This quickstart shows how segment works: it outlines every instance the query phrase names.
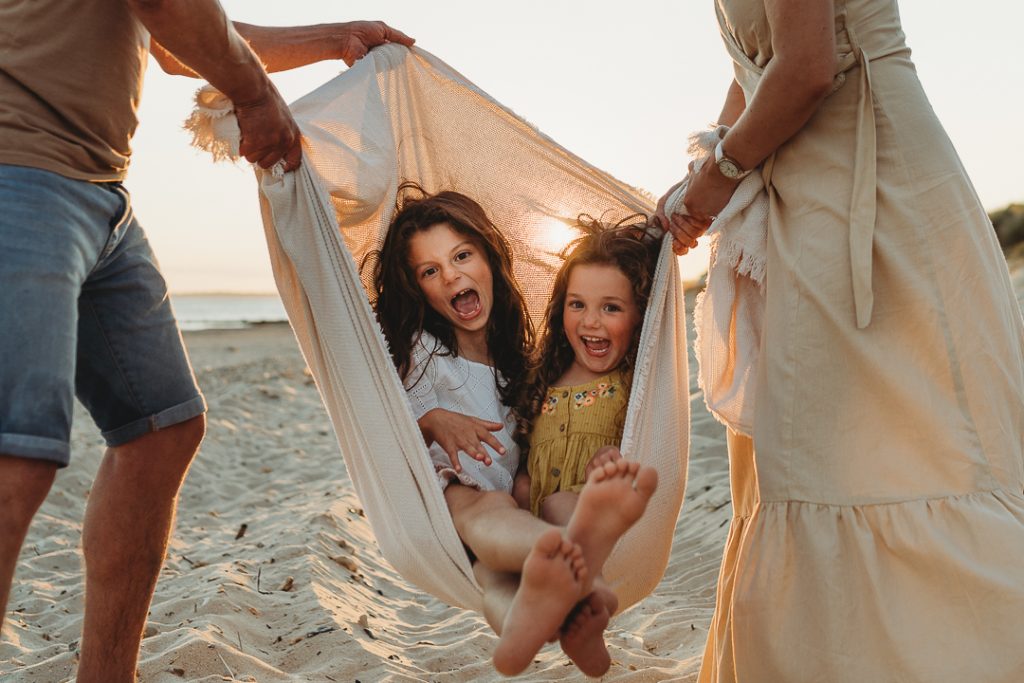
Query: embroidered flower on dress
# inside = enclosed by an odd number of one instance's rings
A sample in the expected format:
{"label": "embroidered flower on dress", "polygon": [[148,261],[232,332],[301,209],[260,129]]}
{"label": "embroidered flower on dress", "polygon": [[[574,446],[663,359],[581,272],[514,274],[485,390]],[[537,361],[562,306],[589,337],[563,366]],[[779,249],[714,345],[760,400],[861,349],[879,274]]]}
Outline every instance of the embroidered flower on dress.
{"label": "embroidered flower on dress", "polygon": [[541,410],[542,414],[549,414],[554,412],[556,408],[558,401],[558,397],[554,395],[549,395],[547,399],[543,405]]}
{"label": "embroidered flower on dress", "polygon": [[617,385],[612,382],[602,382],[597,384],[595,388],[588,391],[582,391],[578,392],[573,395],[574,407],[576,410],[593,405],[598,398],[610,398],[615,396],[617,392]]}

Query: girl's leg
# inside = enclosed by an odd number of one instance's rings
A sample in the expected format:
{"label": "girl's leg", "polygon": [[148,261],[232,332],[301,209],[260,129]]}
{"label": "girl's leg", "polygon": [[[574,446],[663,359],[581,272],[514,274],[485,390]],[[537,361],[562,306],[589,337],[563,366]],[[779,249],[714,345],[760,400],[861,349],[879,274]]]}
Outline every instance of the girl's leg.
{"label": "girl's leg", "polygon": [[517,473],[513,483],[513,487],[512,496],[520,508],[529,511],[531,507],[531,479],[528,473],[525,472],[525,468],[520,468],[521,471]]}
{"label": "girl's leg", "polygon": [[542,519],[552,524],[564,527],[569,523],[579,499],[579,494],[568,491],[557,491],[541,501],[540,511]]}
{"label": "girl's leg", "polygon": [[496,594],[489,599],[485,584],[485,610],[491,612],[489,619],[496,621],[504,610],[500,633],[500,639],[493,658],[495,669],[504,675],[515,675],[525,670],[544,643],[556,640],[567,617],[583,594],[583,586],[587,577],[581,548],[563,537],[560,530],[552,529],[541,535],[523,565],[518,587],[511,600],[507,601],[510,585],[507,573],[492,577]]}
{"label": "girl's leg", "polygon": [[445,489],[445,498],[457,532],[462,540],[485,566],[494,571],[520,573],[529,554],[544,533],[557,528],[553,525],[531,515],[529,511],[521,509],[509,493],[495,491],[483,492],[467,486],[453,483]]}
{"label": "girl's leg", "polygon": [[641,466],[638,462],[619,459],[611,462],[607,462],[593,471],[583,489],[567,526],[567,537],[582,547],[588,570],[593,578],[601,577],[604,564],[618,539],[641,517],[657,486],[658,473],[651,467]]}
{"label": "girl's leg", "polygon": [[558,592],[578,584],[579,579],[569,580],[570,571],[581,555],[575,551],[550,553],[539,551],[534,559],[529,559],[525,591],[519,591],[521,577],[517,574],[490,570],[480,562],[473,563],[474,573],[483,590],[483,608],[485,619],[501,640],[494,656],[496,670],[513,675],[526,667],[544,643],[543,636],[546,630],[553,630],[559,639],[561,648],[583,673],[591,677],[600,677],[610,667],[610,658],[603,636],[611,615],[617,608],[617,597],[607,589],[596,590],[573,607],[566,618],[561,613],[568,601],[560,594],[555,599],[565,601],[556,606],[546,591],[557,585]]}
{"label": "girl's leg", "polygon": [[[604,675],[610,666],[611,660],[604,639],[604,632],[608,625],[611,615],[617,607],[617,599],[609,592],[605,593],[595,591],[577,605],[567,619],[560,633],[559,639],[562,650],[585,675],[596,678]],[[604,596],[609,594],[611,602]]]}
{"label": "girl's leg", "polygon": [[483,612],[485,619],[494,632],[500,637],[503,632],[504,622],[520,584],[520,575],[516,573],[495,571],[488,568],[482,563],[478,561],[473,564],[473,571],[476,579],[483,590]]}

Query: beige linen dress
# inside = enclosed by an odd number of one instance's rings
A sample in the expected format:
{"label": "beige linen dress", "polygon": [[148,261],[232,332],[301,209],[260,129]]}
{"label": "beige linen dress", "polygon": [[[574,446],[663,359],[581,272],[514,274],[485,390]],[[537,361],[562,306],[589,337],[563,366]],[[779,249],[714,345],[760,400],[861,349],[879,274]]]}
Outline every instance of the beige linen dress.
{"label": "beige linen dress", "polygon": [[[835,0],[838,70],[835,89],[807,125],[764,163],[770,203],[766,311],[753,440],[729,434],[734,512],[718,586],[717,604],[699,681],[781,682],[1024,682],[1024,325],[993,230],[950,142],[925,97],[905,43],[895,0]],[[763,0],[716,0],[722,32],[748,100],[773,50]]]}

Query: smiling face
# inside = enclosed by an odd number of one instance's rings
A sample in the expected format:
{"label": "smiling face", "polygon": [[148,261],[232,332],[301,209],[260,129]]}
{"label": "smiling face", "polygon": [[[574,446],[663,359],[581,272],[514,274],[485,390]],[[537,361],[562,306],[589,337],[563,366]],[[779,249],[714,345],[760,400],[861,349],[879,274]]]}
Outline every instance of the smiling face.
{"label": "smiling face", "polygon": [[447,223],[438,223],[413,235],[409,240],[408,263],[414,279],[432,308],[453,326],[460,350],[471,356],[482,348],[486,356],[486,329],[493,305],[492,273],[485,251],[476,239],[456,231]]}
{"label": "smiling face", "polygon": [[625,275],[615,266],[607,264],[582,264],[573,267],[569,274],[563,313],[563,328],[574,354],[574,362],[566,374],[567,383],[576,384],[590,381],[607,374],[619,366],[629,349],[636,326],[642,318],[634,298],[632,285]]}

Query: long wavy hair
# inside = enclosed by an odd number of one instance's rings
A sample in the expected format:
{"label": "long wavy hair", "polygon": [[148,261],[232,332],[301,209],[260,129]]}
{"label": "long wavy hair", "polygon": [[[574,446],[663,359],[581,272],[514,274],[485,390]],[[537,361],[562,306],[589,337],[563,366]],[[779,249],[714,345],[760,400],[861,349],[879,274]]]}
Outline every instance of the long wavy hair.
{"label": "long wavy hair", "polygon": [[414,183],[403,183],[399,188],[395,216],[390,225],[381,249],[368,255],[376,258],[374,273],[375,310],[389,347],[393,362],[404,381],[412,370],[412,349],[424,331],[434,336],[442,347],[431,350],[432,355],[459,355],[458,343],[453,326],[430,306],[409,263],[410,240],[415,235],[443,223],[472,240],[485,253],[492,274],[493,302],[486,329],[488,351],[495,369],[500,398],[505,405],[512,406],[523,390],[528,360],[535,342],[534,331],[523,295],[513,274],[511,246],[477,202],[463,194],[446,190],[431,196]]}
{"label": "long wavy hair", "polygon": [[632,283],[632,294],[641,317],[634,329],[629,347],[620,365],[627,394],[631,385],[647,305],[661,244],[657,231],[647,226],[646,217],[639,214],[609,226],[584,214],[577,221],[577,227],[585,234],[569,244],[560,255],[564,260],[556,276],[549,302],[545,311],[541,340],[529,366],[529,376],[516,406],[519,419],[517,439],[525,452],[535,419],[539,415],[549,389],[570,367],[574,359],[574,352],[564,330],[564,311],[569,278],[575,266],[600,264],[616,267]]}

